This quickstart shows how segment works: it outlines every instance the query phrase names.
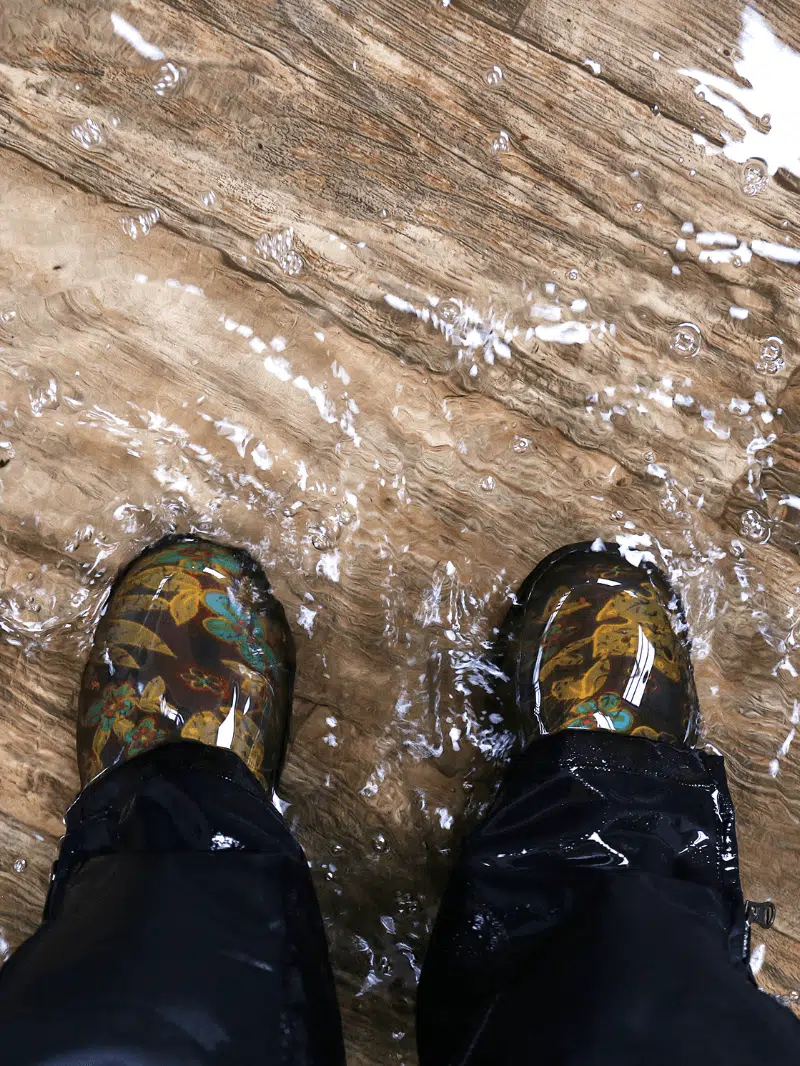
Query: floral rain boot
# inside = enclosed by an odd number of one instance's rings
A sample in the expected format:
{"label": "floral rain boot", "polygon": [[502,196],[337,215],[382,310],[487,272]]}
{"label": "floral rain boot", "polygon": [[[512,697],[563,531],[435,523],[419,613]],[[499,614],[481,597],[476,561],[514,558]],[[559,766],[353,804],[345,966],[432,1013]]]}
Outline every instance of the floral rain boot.
{"label": "floral rain boot", "polygon": [[247,553],[196,538],[172,538],[163,541],[143,553],[119,576],[98,627],[90,660],[84,673],[78,708],[77,747],[81,781],[84,786],[103,770],[164,743],[186,739],[228,748],[236,752],[268,791],[275,786],[284,755],[294,676],[294,643],[281,605],[273,596],[263,571]]}
{"label": "floral rain boot", "polygon": [[679,598],[657,567],[643,560],[637,567],[623,557],[617,547],[599,543],[570,545],[548,556],[525,581],[501,631],[502,669],[513,691],[507,693],[521,717],[520,729],[526,741],[564,729],[603,730],[675,743],[689,743],[695,736],[698,712],[686,624]]}

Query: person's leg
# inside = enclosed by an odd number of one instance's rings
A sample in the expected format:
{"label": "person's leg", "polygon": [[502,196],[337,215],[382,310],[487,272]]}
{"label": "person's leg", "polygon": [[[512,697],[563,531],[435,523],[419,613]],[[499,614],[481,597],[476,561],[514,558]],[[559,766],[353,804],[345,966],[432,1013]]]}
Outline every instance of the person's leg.
{"label": "person's leg", "polygon": [[613,552],[592,552],[584,546],[551,556],[526,582],[508,625],[509,714],[518,713],[528,746],[510,767],[489,817],[465,843],[440,909],[422,976],[418,1005],[418,1034],[421,1066],[496,1066],[532,1062],[565,1066],[693,1066],[795,1063],[800,1053],[800,1028],[790,1011],[756,989],[747,966],[747,927],[739,880],[733,812],[721,759],[685,746],[693,733],[696,705],[684,623],[677,600],[653,567],[633,568]]}
{"label": "person's leg", "polygon": [[117,584],[100,627],[82,688],[78,720],[78,752],[84,790],[67,815],[67,827],[40,930],[0,970],[0,1043],[4,1060],[19,1066],[177,1066],[295,1064],[339,1066],[344,1062],[340,1024],[323,927],[305,858],[271,803],[272,788],[280,768],[291,701],[293,649],[283,613],[256,565],[245,555],[195,540],[162,545],[138,559]]}

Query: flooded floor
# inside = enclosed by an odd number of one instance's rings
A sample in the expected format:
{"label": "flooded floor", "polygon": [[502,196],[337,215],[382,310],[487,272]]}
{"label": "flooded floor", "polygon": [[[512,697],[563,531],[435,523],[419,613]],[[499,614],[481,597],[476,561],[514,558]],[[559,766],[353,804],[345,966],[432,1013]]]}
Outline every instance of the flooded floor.
{"label": "flooded floor", "polygon": [[600,536],[651,553],[682,591],[692,631],[705,741],[726,755],[738,812],[745,894],[778,904],[774,929],[756,934],[753,966],[763,987],[792,1001],[800,994],[800,739],[800,657],[794,632],[800,618],[800,396],[797,343],[800,320],[800,6],[785,4],[609,3],[508,0],[217,0],[4,0],[0,32],[0,946],[6,956],[36,927],[67,804],[77,791],[73,733],[77,688],[98,613],[116,570],[166,530],[195,531],[249,548],[264,566],[292,621],[300,655],[292,748],[280,792],[313,866],[330,935],[351,1064],[414,1063],[412,997],[437,899],[465,819],[495,777],[510,740],[488,709],[495,679],[487,651],[513,591],[540,558],[563,543]]}

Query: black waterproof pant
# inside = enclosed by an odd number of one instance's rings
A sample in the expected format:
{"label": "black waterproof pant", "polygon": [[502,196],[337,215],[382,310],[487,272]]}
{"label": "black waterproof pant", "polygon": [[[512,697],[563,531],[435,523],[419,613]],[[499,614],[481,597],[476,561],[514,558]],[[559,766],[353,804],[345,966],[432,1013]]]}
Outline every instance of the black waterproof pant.
{"label": "black waterproof pant", "polygon": [[[800,1061],[800,1028],[790,1011],[755,988],[746,966],[747,930],[739,883],[733,813],[720,758],[638,739],[572,730],[537,742],[512,765],[490,817],[466,842],[442,904],[418,993],[418,1038],[422,1066],[556,1066],[796,1066]],[[0,1061],[11,1066],[301,1066],[331,1066],[344,1062],[340,1025],[320,914],[302,852],[248,771],[232,753],[185,742],[157,749],[109,772],[89,786],[71,809],[42,927],[0,971]]]}

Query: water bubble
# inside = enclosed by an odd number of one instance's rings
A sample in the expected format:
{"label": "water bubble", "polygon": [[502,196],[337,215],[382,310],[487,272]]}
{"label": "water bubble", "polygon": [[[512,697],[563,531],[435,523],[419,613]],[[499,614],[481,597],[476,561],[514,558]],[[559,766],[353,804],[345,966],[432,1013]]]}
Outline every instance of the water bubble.
{"label": "water bubble", "polygon": [[517,453],[521,453],[528,449],[530,445],[530,440],[527,438],[519,436],[515,436],[512,445],[512,450]]}
{"label": "water bubble", "polygon": [[80,146],[87,150],[94,150],[100,147],[103,143],[103,137],[101,129],[97,122],[91,119],[87,119],[84,123],[73,126],[71,132],[72,137],[77,141]]}
{"label": "water bubble", "polygon": [[258,239],[255,245],[255,250],[262,258],[274,260],[283,272],[291,276],[297,276],[303,268],[303,259],[293,250],[294,232],[293,227],[289,227],[272,236],[264,234]]}
{"label": "water bubble", "polygon": [[135,240],[140,236],[147,236],[152,228],[156,225],[160,218],[160,213],[157,208],[153,208],[137,216],[126,216],[121,219],[121,226],[126,235]]}
{"label": "water bubble", "polygon": [[637,213],[641,213],[644,209],[644,206],[642,202],[637,202],[633,204],[632,210]]}
{"label": "water bubble", "polygon": [[579,273],[577,269],[574,268],[569,271],[567,275],[570,280],[575,281],[579,279]]}
{"label": "water bubble", "polygon": [[335,544],[328,535],[328,531],[323,529],[316,529],[311,537],[312,546],[316,549],[322,551],[330,550]]}
{"label": "water bubble", "polygon": [[491,152],[496,155],[501,153],[506,152],[510,149],[510,136],[508,132],[502,129],[499,134],[494,139],[491,144]]}
{"label": "water bubble", "polygon": [[435,310],[435,314],[440,322],[446,325],[453,325],[457,322],[462,310],[462,304],[457,300],[453,298],[440,301]]}
{"label": "water bubble", "polygon": [[776,374],[785,367],[785,360],[783,355],[784,343],[780,337],[770,336],[763,340],[760,350],[759,357],[755,365],[756,369],[767,374]]}
{"label": "water bubble", "polygon": [[340,540],[341,531],[337,517],[334,516],[321,522],[316,526],[309,529],[312,546],[319,551],[328,551],[334,549]]}
{"label": "water bubble", "polygon": [[499,65],[495,65],[484,74],[484,80],[488,85],[493,87],[499,85],[503,79],[503,70]]}
{"label": "water bubble", "polygon": [[157,96],[163,98],[176,96],[183,90],[187,76],[187,68],[172,61],[167,61],[159,67],[152,87]]}
{"label": "water bubble", "polygon": [[698,326],[691,322],[682,322],[673,330],[670,340],[670,348],[681,355],[696,356],[700,349],[702,341],[702,335]]}
{"label": "water bubble", "polygon": [[396,898],[396,909],[399,914],[414,913],[420,911],[420,904],[417,898],[410,893],[406,892],[398,892]]}
{"label": "water bubble", "polygon": [[27,866],[27,860],[23,857],[21,857],[16,859],[13,863],[13,868],[16,873],[22,873],[26,870]]}
{"label": "water bubble", "polygon": [[8,323],[12,321],[16,316],[16,312],[12,309],[8,309],[0,312],[0,322],[4,323]]}
{"label": "water bubble", "polygon": [[50,377],[39,381],[34,381],[29,391],[29,401],[32,413],[38,418],[44,410],[51,410],[58,409],[60,405],[57,382],[54,378]]}
{"label": "water bubble", "polygon": [[768,167],[764,160],[757,158],[752,158],[743,164],[742,171],[743,191],[748,195],[753,196],[763,191],[767,186],[769,180]]}
{"label": "water bubble", "polygon": [[755,509],[747,509],[742,513],[740,521],[740,534],[750,541],[763,544],[769,540],[771,532],[770,520]]}
{"label": "water bubble", "polygon": [[496,484],[494,479],[490,474],[480,481],[480,488],[485,491],[489,492],[494,490]]}
{"label": "water bubble", "polygon": [[204,206],[209,207],[213,206],[216,202],[217,197],[213,190],[209,190],[201,194],[200,199]]}
{"label": "water bubble", "polygon": [[672,491],[668,489],[660,501],[660,505],[666,514],[675,514],[678,509],[678,501]]}

